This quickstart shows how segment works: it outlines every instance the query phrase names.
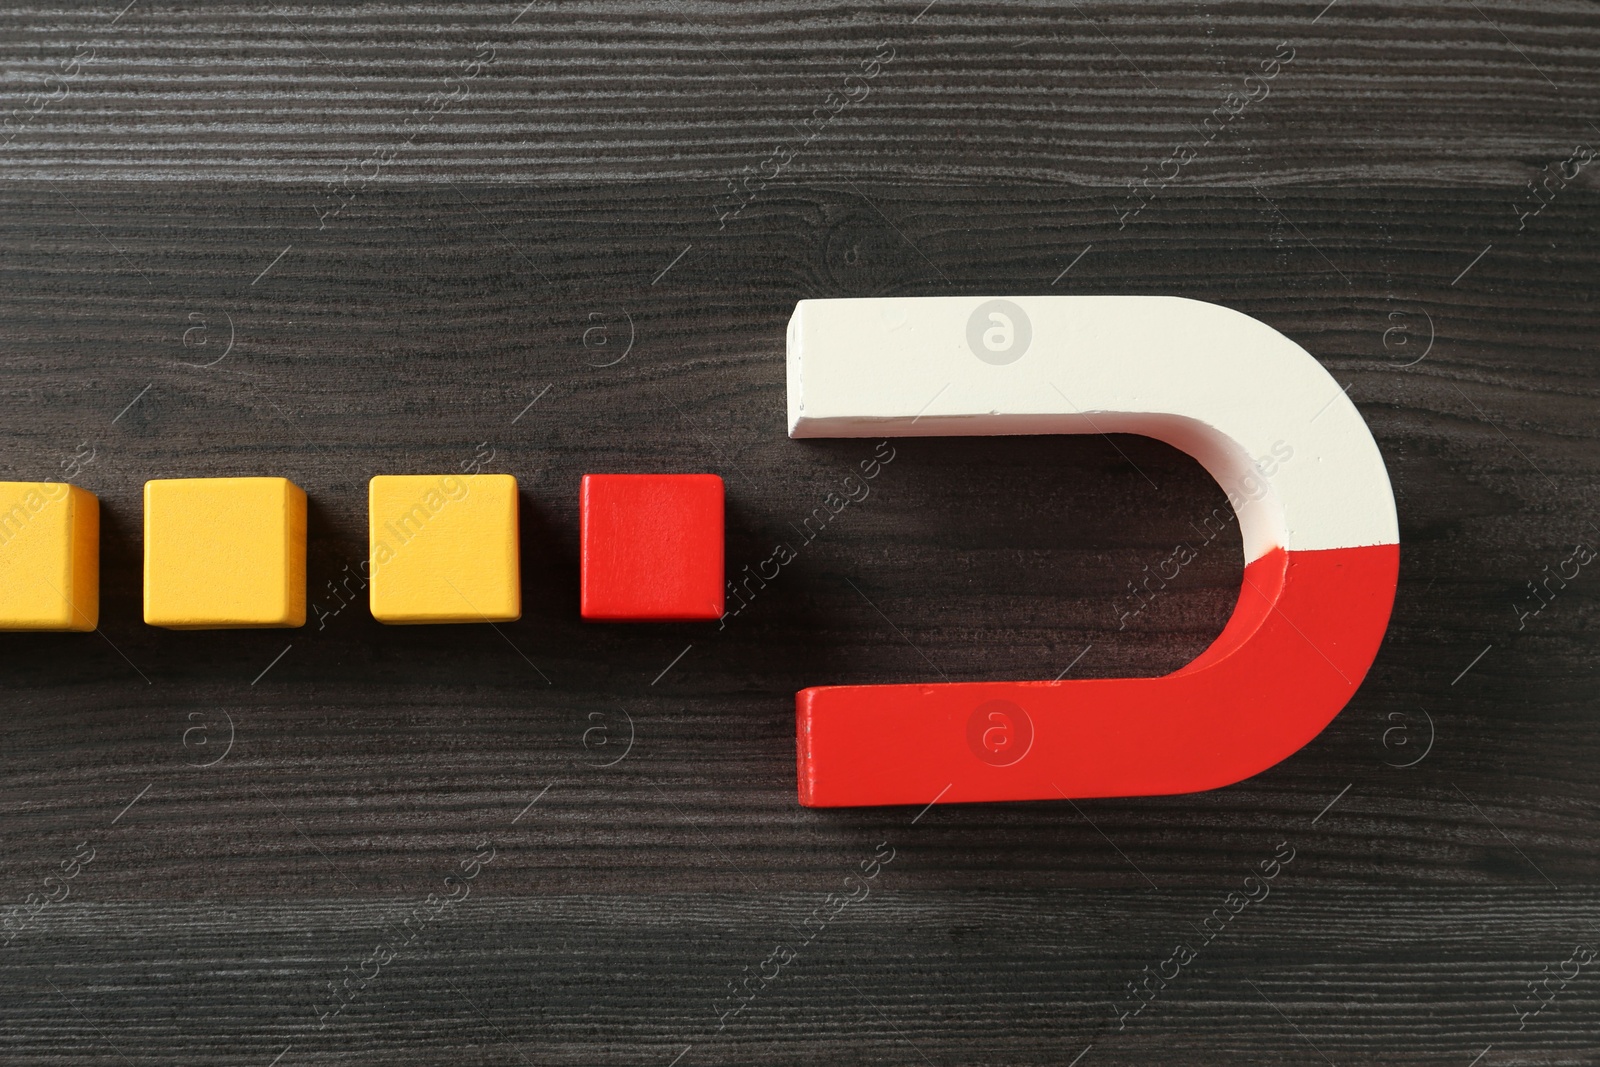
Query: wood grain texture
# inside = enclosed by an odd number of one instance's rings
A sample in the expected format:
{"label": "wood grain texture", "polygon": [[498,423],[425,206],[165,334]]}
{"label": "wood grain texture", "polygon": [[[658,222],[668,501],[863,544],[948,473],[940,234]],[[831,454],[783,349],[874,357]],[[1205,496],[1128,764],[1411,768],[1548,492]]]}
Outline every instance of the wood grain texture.
{"label": "wood grain texture", "polygon": [[[934,5],[860,12],[777,5],[288,8],[136,5],[121,15],[13,9],[0,36],[7,109],[82,41],[104,51],[0,151],[0,469],[11,479],[71,478],[103,501],[102,635],[0,635],[0,919],[1,1056],[14,1063],[673,1063],[1067,1063],[1094,1064],[1376,1062],[1592,1063],[1600,1017],[1600,976],[1585,968],[1535,1017],[1528,987],[1600,937],[1594,575],[1587,569],[1519,628],[1528,583],[1597,539],[1596,314],[1600,209],[1590,166],[1522,225],[1530,179],[1593,143],[1599,27],[1591,4],[1537,3],[1505,8],[1343,2],[1336,4]],[[1198,797],[900,810],[802,811],[794,801],[792,692],[812,683],[1165,673],[1219,632],[1237,593],[1238,530],[1201,541],[1222,492],[1185,456],[1137,437],[912,441],[811,541],[795,530],[872,453],[873,441],[789,441],[783,434],[783,324],[804,296],[973,293],[1178,293],[1256,314],[1320,357],[1366,415],[1391,468],[1402,524],[1402,584],[1386,646],[1357,698],[1310,747],[1256,779]],[[300,632],[167,633],[139,622],[140,488],[148,477],[282,474],[309,492],[312,621]],[[725,625],[585,626],[577,618],[577,486],[584,472],[714,471],[727,481],[730,574],[790,541],[799,557]],[[522,490],[524,618],[495,628],[378,626],[346,569],[363,555],[368,477],[474,468],[517,476]],[[1298,51],[1271,90],[1130,219],[1130,188],[1286,38]],[[897,58],[779,175],[723,223],[730,179],[759,164],[879,41],[894,38]],[[1297,850],[1266,902],[1246,907],[1137,1018],[1127,984],[1155,971],[1282,841]],[[360,169],[484,39],[495,61],[375,178]],[[883,841],[896,850],[870,895],[817,930],[807,919]],[[1185,540],[1202,551],[1146,610],[1125,621],[1127,587]],[[321,1021],[328,993],[381,943],[405,945],[343,1012]],[[496,852],[461,903],[403,925],[485,841]],[[797,955],[741,1013],[731,989],[782,945]],[[61,903],[26,913],[81,847],[95,850]]]}
{"label": "wood grain texture", "polygon": [[[384,172],[387,183],[482,178],[504,181],[724,177],[758,161],[886,41],[894,57],[793,164],[795,177],[875,172],[908,179],[1023,180],[1119,185],[1161,158],[1285,41],[1297,54],[1269,95],[1196,162],[1196,173],[1215,183],[1338,181],[1513,186],[1583,136],[1599,105],[1600,30],[1584,0],[1543,0],[1494,6],[1375,0],[1174,3],[1160,0],[1097,4],[910,2],[857,9],[782,2],[267,5],[235,3],[153,5],[142,1],[73,11],[22,5],[1,16],[0,53],[8,94],[40,93],[51,101],[0,158],[6,177],[322,181],[417,129],[422,132]],[[483,43],[494,58],[458,88],[445,82]],[[404,124],[437,91],[451,98],[443,108]]]}

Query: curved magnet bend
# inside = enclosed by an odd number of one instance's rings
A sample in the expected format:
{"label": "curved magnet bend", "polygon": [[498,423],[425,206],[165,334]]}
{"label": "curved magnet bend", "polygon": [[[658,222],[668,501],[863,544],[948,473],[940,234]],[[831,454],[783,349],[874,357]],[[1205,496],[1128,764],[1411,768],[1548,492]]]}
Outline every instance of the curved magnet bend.
{"label": "curved magnet bend", "polygon": [[1194,456],[1224,488],[1238,513],[1246,560],[1239,604],[1216,642],[1186,667],[1164,677],[818,687],[796,694],[799,802],[816,807],[1172,794],[1224,786],[1264,770],[1311,741],[1351,698],[1377,653],[1390,616],[1398,575],[1398,529],[1392,492],[1382,457],[1360,414],[1336,383],[1304,349],[1253,317],[1182,297],[1053,297],[806,300],[798,304],[788,329],[788,418],[791,437],[932,436],[1132,432],[1160,439]]}

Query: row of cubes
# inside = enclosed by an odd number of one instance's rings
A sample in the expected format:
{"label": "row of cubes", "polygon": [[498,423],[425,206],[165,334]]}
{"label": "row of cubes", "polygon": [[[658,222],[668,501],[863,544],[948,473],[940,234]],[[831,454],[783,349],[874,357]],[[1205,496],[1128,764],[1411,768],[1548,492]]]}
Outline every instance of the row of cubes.
{"label": "row of cubes", "polygon": [[[144,484],[143,614],[145,623],[174,630],[302,626],[306,619],[306,493],[284,477],[157,479]],[[521,617],[518,485],[512,475],[378,475],[369,483],[369,555],[362,568],[373,618],[388,624],[503,622]],[[710,474],[585,475],[580,494],[580,614],[584,619],[618,621],[678,621],[718,619],[724,604],[724,488],[721,478]],[[67,483],[0,482],[0,629],[93,631],[99,616],[99,502],[93,494]]]}

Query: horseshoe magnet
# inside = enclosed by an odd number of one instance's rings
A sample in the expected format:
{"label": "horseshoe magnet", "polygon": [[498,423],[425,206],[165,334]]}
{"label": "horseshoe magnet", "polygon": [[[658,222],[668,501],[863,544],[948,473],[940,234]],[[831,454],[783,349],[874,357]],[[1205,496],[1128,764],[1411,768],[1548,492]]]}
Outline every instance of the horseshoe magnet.
{"label": "horseshoe magnet", "polygon": [[791,438],[1136,433],[1162,440],[1195,457],[1225,490],[1238,515],[1245,557],[1239,602],[1219,638],[1191,663],[1165,677],[814,687],[796,696],[799,800],[810,807],[913,804],[1175,794],[1230,785],[1284,760],[1316,736],[1349,701],[1376,656],[1390,616],[1398,578],[1398,528],[1392,491],[1380,452],[1356,407],[1309,353],[1268,325],[1224,307],[1170,296],[1053,296],[806,300],[797,304],[787,334],[788,421]]}

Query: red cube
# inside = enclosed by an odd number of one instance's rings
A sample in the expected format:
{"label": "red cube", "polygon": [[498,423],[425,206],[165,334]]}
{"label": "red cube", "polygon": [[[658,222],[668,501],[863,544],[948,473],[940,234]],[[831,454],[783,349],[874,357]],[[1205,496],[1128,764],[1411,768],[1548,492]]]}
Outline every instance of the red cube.
{"label": "red cube", "polygon": [[686,621],[720,619],[724,608],[724,484],[719,476],[707,474],[590,475],[583,477],[580,501],[581,614],[584,619],[619,621]]}

